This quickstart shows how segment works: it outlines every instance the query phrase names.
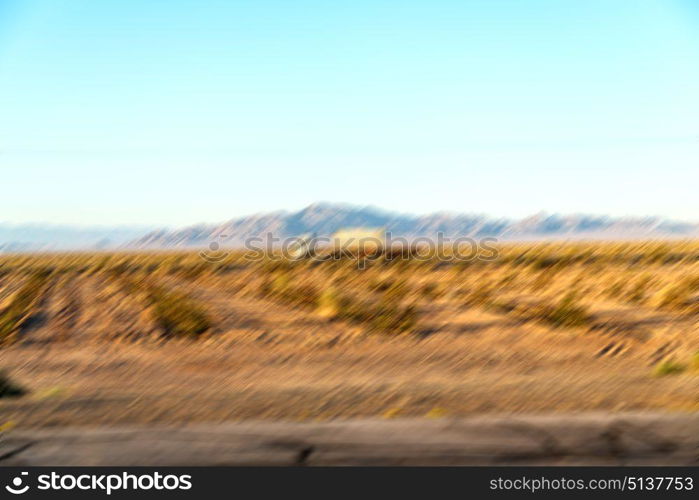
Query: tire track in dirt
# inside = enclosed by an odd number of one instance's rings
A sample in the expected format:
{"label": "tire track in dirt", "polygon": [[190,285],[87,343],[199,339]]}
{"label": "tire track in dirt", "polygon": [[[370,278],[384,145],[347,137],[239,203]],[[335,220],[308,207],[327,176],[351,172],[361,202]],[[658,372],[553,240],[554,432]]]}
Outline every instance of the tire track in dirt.
{"label": "tire track in dirt", "polygon": [[[595,359],[603,363],[613,362],[619,366],[641,366],[650,368],[664,361],[671,360],[685,365],[697,351],[699,340],[696,321],[686,316],[674,315],[648,308],[628,308],[611,305],[592,309],[590,325],[577,328],[555,328],[538,321],[521,320],[518,328],[515,323],[499,320],[476,322],[468,333],[473,339],[473,350],[477,352],[488,351],[495,358],[495,353],[500,352],[506,357],[502,332],[520,330],[522,335],[508,335],[507,341],[513,351],[518,351],[530,359],[533,367],[540,363],[544,365],[567,359],[571,362]],[[464,306],[464,310],[473,309],[472,318],[476,320],[486,313],[497,317],[498,313],[480,306]],[[438,333],[447,333],[454,328],[455,322],[445,317],[445,327]],[[500,314],[506,317],[507,313]]]}
{"label": "tire track in dirt", "polygon": [[603,341],[611,341],[611,344],[606,345],[597,353],[602,356],[636,355],[645,359],[648,364],[653,365],[665,359],[677,356],[681,357],[690,354],[695,351],[699,340],[695,333],[695,328],[691,319],[683,316],[673,315],[647,308],[630,308],[619,306],[594,312],[590,332]]}
{"label": "tire track in dirt", "polygon": [[81,278],[76,274],[71,273],[52,278],[52,282],[44,292],[42,299],[37,306],[38,310],[34,315],[34,320],[25,328],[23,341],[26,343],[44,345],[56,342],[64,342],[69,341],[76,331],[76,327],[83,312],[83,303],[81,283]]}
{"label": "tire track in dirt", "polygon": [[80,277],[76,275],[71,275],[64,278],[55,295],[54,307],[49,309],[52,313],[51,320],[51,324],[54,330],[54,340],[61,342],[68,341],[75,332],[77,324],[79,323],[81,314],[83,314],[83,305],[84,299],[82,295],[82,288],[80,282]]}
{"label": "tire track in dirt", "polygon": [[199,281],[195,283],[185,283],[180,280],[166,279],[160,283],[170,289],[187,294],[207,308],[219,333],[233,333],[238,341],[244,340],[276,344],[289,342],[316,343],[330,347],[358,334],[362,331],[361,327],[336,320],[331,321],[304,309],[287,306],[271,301],[233,292],[215,284],[204,284]]}
{"label": "tire track in dirt", "polygon": [[24,317],[21,321],[18,327],[17,338],[18,342],[25,344],[38,344],[45,345],[49,340],[47,333],[46,325],[49,317],[48,306],[57,284],[57,277],[48,277],[46,281],[42,284],[37,296]]}
{"label": "tire track in dirt", "polygon": [[447,302],[431,302],[420,306],[422,320],[417,335],[426,336],[437,334],[476,336],[485,333],[489,330],[495,328],[516,326],[518,322],[514,319],[504,314],[493,311],[483,307],[472,306],[465,304],[461,307],[455,307]]}
{"label": "tire track in dirt", "polygon": [[53,339],[52,329],[50,324],[51,312],[55,298],[56,291],[60,286],[60,278],[52,277],[45,286],[39,298],[20,328],[19,341],[24,344],[45,345],[50,343]]}
{"label": "tire track in dirt", "polygon": [[[602,359],[634,358],[645,364],[653,365],[667,358],[685,358],[695,353],[699,342],[695,322],[690,318],[648,308],[630,308],[620,304],[613,303],[591,310],[588,324],[577,327],[555,327],[537,319],[534,313],[544,302],[543,298],[530,296],[516,297],[500,300],[503,306],[496,309],[485,304],[473,304],[463,303],[459,308],[449,303],[434,302],[423,307],[427,335],[440,334],[461,335],[466,334],[480,344],[486,339],[492,339],[494,349],[502,339],[490,337],[490,331],[518,330],[537,333],[530,339],[521,339],[511,336],[508,340],[527,350],[532,342],[540,342],[542,347],[555,348],[561,351],[568,348],[571,356],[576,352],[587,357]],[[541,340],[540,332],[548,337]],[[567,331],[574,335],[560,335]]]}

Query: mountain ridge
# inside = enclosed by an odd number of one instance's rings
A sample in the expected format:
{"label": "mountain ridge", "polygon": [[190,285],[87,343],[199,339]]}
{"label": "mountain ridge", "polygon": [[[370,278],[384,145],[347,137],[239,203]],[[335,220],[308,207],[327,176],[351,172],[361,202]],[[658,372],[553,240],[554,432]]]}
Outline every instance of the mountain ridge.
{"label": "mountain ridge", "polygon": [[400,236],[410,239],[421,237],[436,237],[440,231],[447,238],[466,237],[493,237],[506,241],[589,239],[595,240],[660,239],[699,238],[699,223],[677,221],[657,216],[635,217],[619,217],[583,214],[566,215],[539,213],[519,219],[496,217],[474,213],[438,212],[420,215],[394,212],[375,207],[363,207],[339,203],[319,202],[297,211],[275,211],[234,218],[222,223],[203,223],[177,228],[146,226],[77,226],[34,223],[30,224],[14,224],[0,223],[0,253],[15,253],[45,251],[144,249],[182,249],[207,247],[215,241],[222,246],[241,247],[249,237],[264,238],[268,233],[278,238],[293,237],[311,233],[317,236],[329,236],[339,230],[360,227],[383,228],[396,237]]}
{"label": "mountain ridge", "polygon": [[494,237],[505,240],[556,239],[631,239],[654,238],[699,238],[699,223],[682,222],[655,216],[641,217],[617,217],[581,214],[566,215],[541,213],[520,219],[497,218],[478,214],[464,214],[440,212],[422,215],[408,215],[376,208],[322,202],[313,204],[295,212],[279,211],[235,218],[219,224],[199,224],[174,230],[156,230],[128,243],[130,248],[190,248],[203,247],[217,241],[221,246],[240,247],[247,239],[265,237],[268,233],[278,238],[294,237],[311,233],[325,238],[342,229],[353,227],[383,228],[394,236],[410,239],[421,237],[434,237],[440,232],[446,237]]}

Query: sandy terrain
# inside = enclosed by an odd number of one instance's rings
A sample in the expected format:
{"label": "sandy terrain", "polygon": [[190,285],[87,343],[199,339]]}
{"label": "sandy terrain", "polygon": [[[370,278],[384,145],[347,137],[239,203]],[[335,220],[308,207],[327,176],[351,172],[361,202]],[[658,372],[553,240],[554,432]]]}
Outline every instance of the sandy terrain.
{"label": "sandy terrain", "polygon": [[[18,428],[146,423],[213,423],[245,419],[321,420],[352,417],[394,418],[399,417],[443,418],[479,414],[644,410],[699,411],[699,372],[691,369],[668,376],[655,376],[652,368],[664,359],[679,359],[699,349],[697,315],[677,314],[646,306],[597,300],[592,321],[583,327],[562,328],[524,319],[510,311],[472,304],[450,296],[430,296],[421,302],[419,329],[401,336],[370,333],[362,325],[340,319],[329,319],[317,311],[262,297],[248,275],[234,272],[198,280],[161,276],[158,282],[172,290],[186,291],[192,299],[205,305],[214,327],[197,339],[162,339],[147,304],[103,275],[83,272],[64,273],[52,278],[22,327],[19,340],[0,349],[0,367],[30,392],[25,397],[0,399],[0,425]],[[5,277],[0,296],[7,303],[19,280]],[[435,271],[430,272],[440,280],[446,279]]]}

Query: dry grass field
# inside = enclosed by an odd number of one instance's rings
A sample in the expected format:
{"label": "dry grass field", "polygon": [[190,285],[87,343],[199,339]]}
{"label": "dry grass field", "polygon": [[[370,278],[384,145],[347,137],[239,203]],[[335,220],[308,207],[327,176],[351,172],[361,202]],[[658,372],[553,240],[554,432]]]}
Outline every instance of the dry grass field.
{"label": "dry grass field", "polygon": [[9,255],[0,258],[0,406],[0,426],[18,428],[136,423],[184,423],[255,419],[314,420],[362,416],[390,418],[406,416],[440,418],[473,414],[646,410],[699,411],[699,242],[646,242],[642,243],[541,243],[501,245],[496,259],[461,262],[429,258],[376,256],[359,269],[355,260],[248,261],[238,252],[215,264],[194,253],[157,253]]}

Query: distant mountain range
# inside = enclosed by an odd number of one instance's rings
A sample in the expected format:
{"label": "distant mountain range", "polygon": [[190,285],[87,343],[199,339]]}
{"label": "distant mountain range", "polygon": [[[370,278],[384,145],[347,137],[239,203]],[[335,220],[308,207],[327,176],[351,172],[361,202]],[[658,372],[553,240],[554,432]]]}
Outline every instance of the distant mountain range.
{"label": "distant mountain range", "polygon": [[463,237],[492,237],[510,241],[584,239],[699,238],[699,223],[678,222],[657,217],[617,217],[582,215],[556,215],[538,214],[522,219],[494,218],[482,215],[438,213],[419,216],[394,213],[371,207],[359,207],[341,204],[317,203],[296,212],[275,212],[241,217],[219,224],[203,224],[177,229],[154,229],[145,227],[86,227],[33,224],[23,225],[0,225],[0,253],[49,250],[168,249],[206,247],[215,241],[222,246],[237,247],[243,246],[246,239],[255,237],[263,238],[268,234],[281,238],[312,234],[319,236],[329,236],[340,230],[351,228],[381,228],[397,236],[413,239],[419,237],[434,237],[441,232],[448,238]]}
{"label": "distant mountain range", "polygon": [[111,249],[118,248],[142,236],[153,227],[86,227],[63,225],[37,224],[21,224],[20,225],[0,224],[0,252],[8,253],[15,252],[50,250]]}
{"label": "distant mountain range", "polygon": [[312,234],[319,236],[329,236],[342,229],[361,227],[370,228],[382,228],[393,235],[413,239],[419,237],[434,237],[440,232],[449,238],[466,236],[475,237],[495,237],[502,240],[594,239],[699,238],[699,223],[678,222],[656,217],[624,218],[584,215],[552,215],[540,214],[517,220],[487,217],[489,216],[439,213],[420,216],[403,215],[378,209],[339,204],[319,203],[307,207],[297,212],[277,212],[237,218],[221,224],[192,226],[177,230],[161,230],[151,232],[140,238],[130,242],[129,246],[136,248],[175,248],[204,247],[215,241],[223,246],[240,247],[250,237],[264,238],[268,233],[280,238]]}

